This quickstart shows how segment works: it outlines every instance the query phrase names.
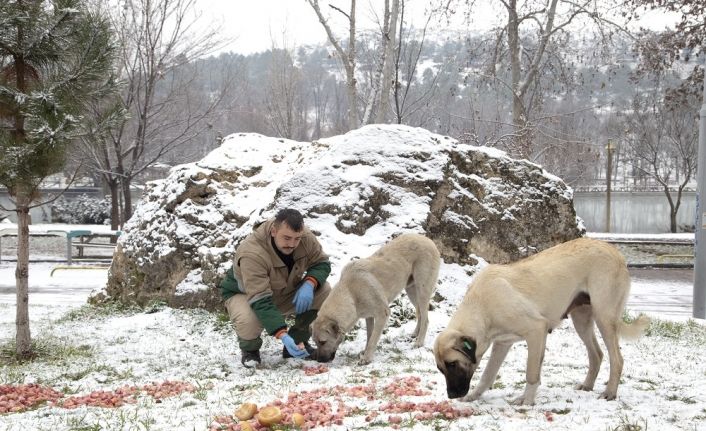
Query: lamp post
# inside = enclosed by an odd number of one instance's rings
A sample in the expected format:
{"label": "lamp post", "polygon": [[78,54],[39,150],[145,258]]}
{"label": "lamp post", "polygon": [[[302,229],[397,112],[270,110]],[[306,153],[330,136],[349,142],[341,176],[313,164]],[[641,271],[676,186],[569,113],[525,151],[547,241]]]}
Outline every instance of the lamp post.
{"label": "lamp post", "polygon": [[[700,111],[699,142],[697,172],[697,198],[695,228],[695,249],[693,297],[693,318],[706,318],[706,215],[704,205],[706,201],[706,75],[703,84],[703,91],[702,106]],[[706,62],[703,67],[706,69]]]}
{"label": "lamp post", "polygon": [[606,148],[607,157],[606,180],[606,216],[605,231],[610,233],[611,229],[611,187],[612,165],[612,155],[616,148],[613,144],[612,139],[609,139]]}

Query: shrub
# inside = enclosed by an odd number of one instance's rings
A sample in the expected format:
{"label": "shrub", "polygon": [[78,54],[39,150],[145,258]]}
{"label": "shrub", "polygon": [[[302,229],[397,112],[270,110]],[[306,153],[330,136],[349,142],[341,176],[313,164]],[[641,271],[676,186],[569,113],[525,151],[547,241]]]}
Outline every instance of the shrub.
{"label": "shrub", "polygon": [[83,194],[74,199],[67,199],[62,196],[51,205],[52,223],[82,224],[109,224],[110,220],[111,204],[108,198],[99,199]]}

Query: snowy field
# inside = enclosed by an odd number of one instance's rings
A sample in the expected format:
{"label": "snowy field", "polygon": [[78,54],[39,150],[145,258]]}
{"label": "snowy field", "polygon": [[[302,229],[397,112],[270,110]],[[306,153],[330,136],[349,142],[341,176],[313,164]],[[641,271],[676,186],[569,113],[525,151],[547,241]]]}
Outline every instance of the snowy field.
{"label": "snowy field", "polygon": [[[98,309],[85,305],[90,290],[103,286],[107,277],[106,269],[56,270],[57,262],[32,263],[30,267],[30,311],[32,335],[44,355],[32,363],[16,365],[9,353],[14,335],[14,262],[0,263],[0,397],[18,387],[53,388],[54,403],[40,403],[22,412],[0,414],[0,430],[198,430],[238,428],[230,417],[244,401],[259,405],[279,404],[285,413],[297,410],[311,418],[330,416],[326,424],[315,429],[349,430],[358,429],[466,430],[706,430],[706,332],[702,322],[690,321],[692,285],[686,281],[634,277],[628,311],[632,316],[644,311],[654,319],[648,335],[637,341],[621,343],[625,364],[617,401],[597,400],[607,378],[608,365],[605,357],[594,392],[580,392],[571,387],[583,380],[588,365],[584,349],[568,321],[549,335],[536,406],[517,407],[507,403],[523,390],[526,353],[524,343],[512,348],[494,386],[476,402],[447,401],[444,377],[436,370],[431,349],[435,335],[444,327],[465,289],[458,287],[468,279],[455,265],[443,265],[438,292],[444,298],[430,314],[431,323],[424,348],[414,349],[407,335],[413,330],[413,320],[384,334],[372,365],[357,366],[355,355],[364,347],[365,331],[361,327],[342,345],[334,362],[325,365],[282,358],[280,344],[266,338],[261,369],[241,368],[235,334],[222,317],[197,310],[174,310],[157,305],[146,310]],[[299,429],[289,424],[279,429]],[[441,417],[439,410],[452,418]]]}

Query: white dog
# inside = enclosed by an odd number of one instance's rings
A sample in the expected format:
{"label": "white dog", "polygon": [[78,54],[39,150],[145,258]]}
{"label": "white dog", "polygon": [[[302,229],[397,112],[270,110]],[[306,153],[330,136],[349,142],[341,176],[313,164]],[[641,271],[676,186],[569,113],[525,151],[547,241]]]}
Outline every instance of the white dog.
{"label": "white dog", "polygon": [[377,344],[390,315],[389,305],[404,289],[416,310],[417,323],[413,334],[416,338],[415,346],[420,347],[424,344],[428,323],[428,308],[431,297],[436,288],[440,262],[440,254],[433,241],[421,235],[415,234],[403,234],[389,242],[369,257],[350,262],[343,269],[339,281],[322,305],[315,320],[311,326],[313,339],[317,346],[317,360],[322,363],[332,360],[339,345],[343,340],[345,335],[360,318],[366,318],[367,344],[360,358],[360,364],[366,364],[371,362]]}
{"label": "white dog", "polygon": [[[464,397],[468,401],[478,399],[493,383],[499,369],[511,346],[516,341],[525,340],[527,344],[526,386],[523,395],[514,400],[514,404],[534,404],[536,392],[540,382],[540,371],[543,359],[547,334],[569,315],[579,336],[587,348],[589,367],[585,381],[576,388],[587,391],[593,389],[603,355],[594,333],[594,321],[602,336],[609,354],[610,372],[606,388],[600,397],[609,400],[615,399],[623,365],[618,336],[637,338],[649,324],[649,319],[642,316],[630,325],[623,323],[622,317],[630,286],[630,277],[623,257],[616,248],[604,242],[585,238],[580,238],[548,249],[533,256],[508,265],[489,265],[474,278],[462,302],[452,317],[446,329],[440,333],[435,342],[434,353],[437,367],[446,377],[448,398]],[[490,358],[476,388],[467,396],[471,379],[480,360],[492,343]]]}

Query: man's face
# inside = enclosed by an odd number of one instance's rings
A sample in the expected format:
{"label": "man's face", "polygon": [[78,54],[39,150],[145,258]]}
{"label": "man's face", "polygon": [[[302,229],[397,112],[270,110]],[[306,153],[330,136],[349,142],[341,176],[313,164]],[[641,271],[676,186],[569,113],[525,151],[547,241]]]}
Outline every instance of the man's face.
{"label": "man's face", "polygon": [[273,226],[271,230],[271,235],[274,240],[276,246],[279,251],[286,255],[290,255],[299,244],[303,235],[303,231],[299,232],[294,231],[286,222],[282,222],[279,227]]}

